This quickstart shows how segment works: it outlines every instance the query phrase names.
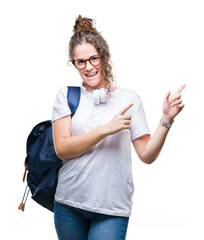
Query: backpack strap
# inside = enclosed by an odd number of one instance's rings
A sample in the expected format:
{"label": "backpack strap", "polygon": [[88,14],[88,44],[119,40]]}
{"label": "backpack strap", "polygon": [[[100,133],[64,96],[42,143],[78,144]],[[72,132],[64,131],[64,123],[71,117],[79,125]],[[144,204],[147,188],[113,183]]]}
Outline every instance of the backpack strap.
{"label": "backpack strap", "polygon": [[79,105],[81,94],[81,88],[79,87],[72,86],[68,86],[67,97],[68,105],[71,110],[72,114],[71,112],[71,117],[73,117]]}

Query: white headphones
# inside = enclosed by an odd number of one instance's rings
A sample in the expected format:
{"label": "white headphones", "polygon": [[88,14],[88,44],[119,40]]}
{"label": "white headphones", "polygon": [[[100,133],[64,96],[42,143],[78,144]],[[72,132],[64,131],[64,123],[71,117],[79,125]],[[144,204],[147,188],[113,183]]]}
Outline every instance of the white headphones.
{"label": "white headphones", "polygon": [[[83,81],[82,84],[81,83],[83,93],[91,95],[89,94],[91,94],[93,98],[94,104],[98,104],[107,102],[108,98],[110,97],[108,93],[107,94],[107,89],[105,88],[96,89],[91,92],[88,92],[84,86],[83,85]],[[111,83],[110,88],[111,92],[112,91],[114,87],[113,83]]]}
{"label": "white headphones", "polygon": [[97,89],[93,90],[93,95],[94,103],[97,104],[104,103],[106,102],[108,98],[107,89],[103,88],[99,88],[101,89]]}

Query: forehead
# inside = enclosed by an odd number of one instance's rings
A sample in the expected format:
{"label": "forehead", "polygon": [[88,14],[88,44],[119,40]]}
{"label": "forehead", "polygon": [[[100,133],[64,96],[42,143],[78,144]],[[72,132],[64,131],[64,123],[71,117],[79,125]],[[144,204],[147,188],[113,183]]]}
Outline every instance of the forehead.
{"label": "forehead", "polygon": [[88,43],[81,43],[83,44],[79,44],[75,47],[74,51],[74,55],[75,59],[87,59],[94,55],[98,54],[97,50],[96,49],[92,44]]}

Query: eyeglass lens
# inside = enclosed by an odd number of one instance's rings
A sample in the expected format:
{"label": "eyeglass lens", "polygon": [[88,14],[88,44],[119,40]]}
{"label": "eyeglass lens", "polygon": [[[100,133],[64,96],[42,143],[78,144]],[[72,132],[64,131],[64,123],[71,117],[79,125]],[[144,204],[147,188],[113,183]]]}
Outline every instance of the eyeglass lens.
{"label": "eyeglass lens", "polygon": [[91,58],[85,60],[83,59],[78,59],[75,61],[75,65],[78,69],[82,69],[85,68],[86,64],[87,60],[88,61],[94,66],[99,65],[100,63],[100,57],[98,56],[94,56],[90,57]]}

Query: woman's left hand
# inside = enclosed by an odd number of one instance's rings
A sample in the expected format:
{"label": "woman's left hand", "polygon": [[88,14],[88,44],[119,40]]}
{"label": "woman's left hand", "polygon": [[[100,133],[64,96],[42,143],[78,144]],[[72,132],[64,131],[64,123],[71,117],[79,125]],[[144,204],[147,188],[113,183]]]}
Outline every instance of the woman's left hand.
{"label": "woman's left hand", "polygon": [[168,122],[172,122],[178,113],[184,108],[184,104],[182,102],[181,95],[181,91],[187,86],[184,84],[170,97],[170,92],[167,93],[164,99],[163,106],[163,114],[162,118],[163,120]]}

